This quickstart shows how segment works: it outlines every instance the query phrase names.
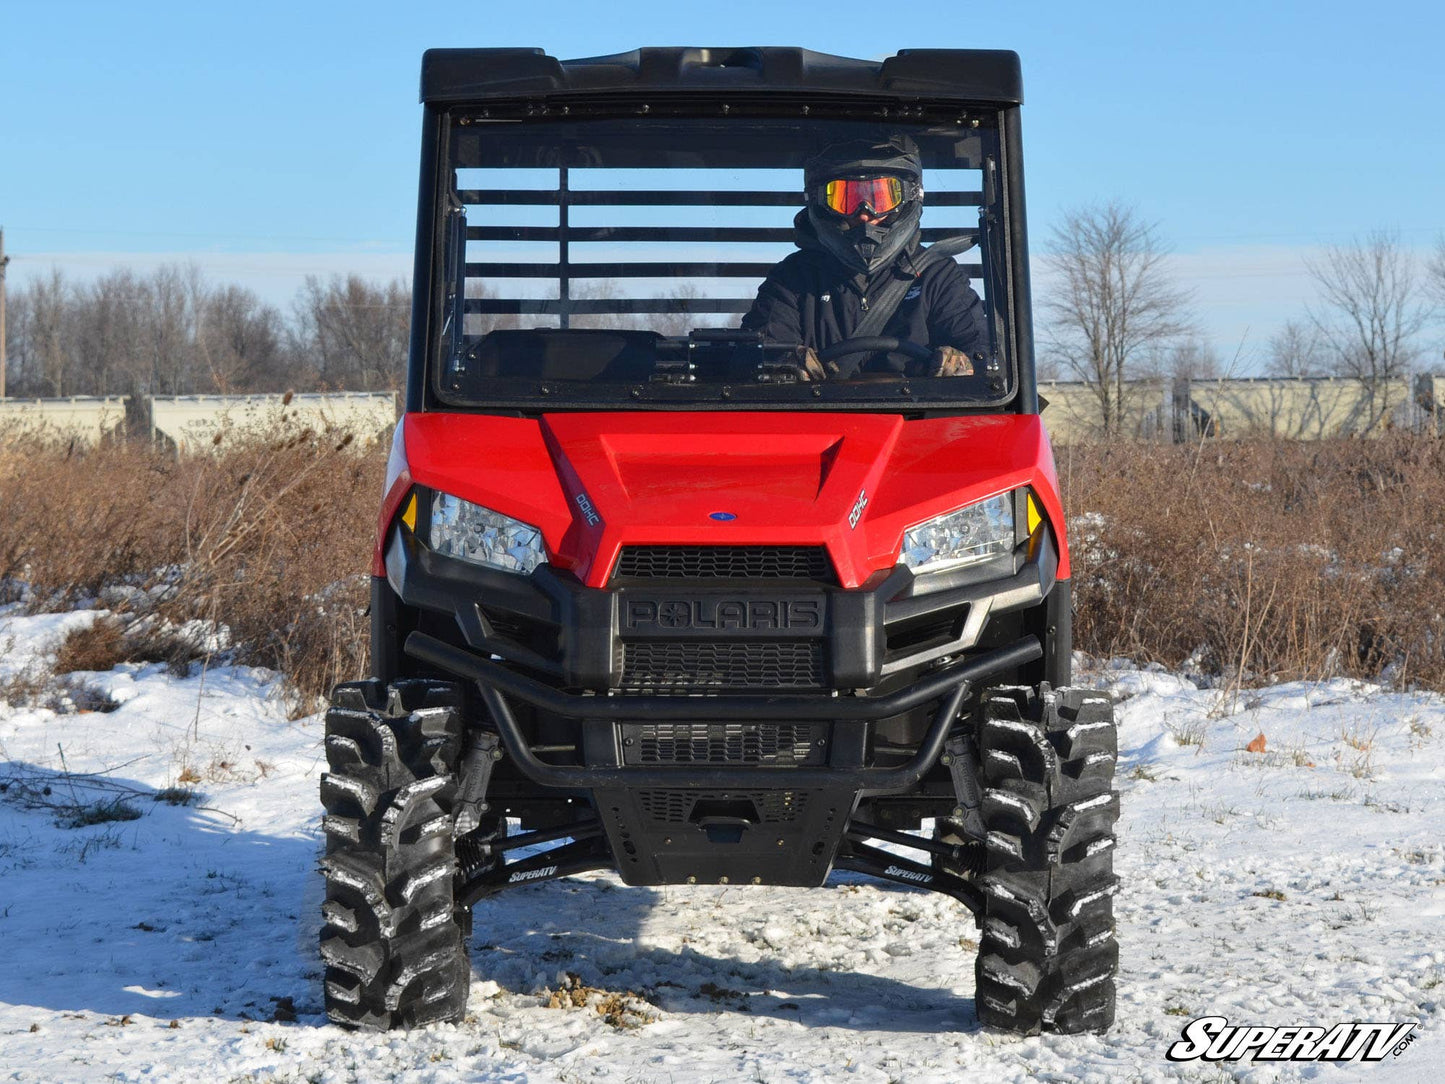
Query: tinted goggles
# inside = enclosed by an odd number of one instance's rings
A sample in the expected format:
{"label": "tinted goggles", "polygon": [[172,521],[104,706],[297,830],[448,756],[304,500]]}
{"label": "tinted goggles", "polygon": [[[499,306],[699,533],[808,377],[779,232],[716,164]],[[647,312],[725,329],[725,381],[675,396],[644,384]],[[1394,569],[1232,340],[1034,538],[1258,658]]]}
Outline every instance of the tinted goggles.
{"label": "tinted goggles", "polygon": [[843,216],[851,216],[866,208],[870,213],[880,216],[890,213],[910,198],[909,188],[916,188],[898,177],[883,176],[863,179],[837,179],[826,182],[822,192],[824,205],[830,210]]}

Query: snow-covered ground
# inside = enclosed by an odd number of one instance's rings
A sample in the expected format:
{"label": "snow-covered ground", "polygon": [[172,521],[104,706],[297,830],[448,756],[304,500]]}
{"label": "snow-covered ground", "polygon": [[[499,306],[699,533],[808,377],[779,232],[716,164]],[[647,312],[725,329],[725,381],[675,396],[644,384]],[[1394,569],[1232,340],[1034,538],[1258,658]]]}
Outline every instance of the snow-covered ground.
{"label": "snow-covered ground", "polygon": [[[0,1079],[20,1081],[576,1081],[931,1081],[1438,1080],[1445,1055],[1445,700],[1344,681],[1283,685],[1230,697],[1166,673],[1111,666],[1088,675],[1122,699],[1117,913],[1122,956],[1117,1026],[1105,1036],[1022,1038],[980,1030],[973,1004],[974,928],[965,910],[945,897],[838,874],[826,890],[725,887],[626,889],[610,874],[514,889],[476,907],[471,1012],[465,1024],[403,1035],[352,1035],[324,1023],[318,962],[320,717],[289,720],[273,673],[228,667],[177,679],[161,666],[126,666],[80,679],[120,704],[113,712],[78,712],[65,700],[46,708],[0,708]],[[1169,1064],[1163,1054],[1190,1018],[1207,1014],[1250,1025],[1417,1020],[1417,1042],[1375,1065]],[[28,617],[0,609],[0,681],[39,666],[66,630],[95,618],[91,613]],[[56,822],[119,799],[139,816],[72,828]],[[554,997],[568,983],[605,993]],[[1262,732],[1265,752],[1245,749]]]}

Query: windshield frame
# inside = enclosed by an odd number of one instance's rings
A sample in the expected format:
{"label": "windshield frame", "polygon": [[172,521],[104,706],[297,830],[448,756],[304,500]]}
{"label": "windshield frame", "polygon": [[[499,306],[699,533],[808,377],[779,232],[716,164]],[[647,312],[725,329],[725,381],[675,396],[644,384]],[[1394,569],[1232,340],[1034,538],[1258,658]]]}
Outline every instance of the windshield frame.
{"label": "windshield frame", "polygon": [[[433,127],[424,142],[423,201],[428,234],[426,329],[414,328],[412,374],[407,409],[471,410],[525,414],[566,410],[841,410],[946,413],[1011,410],[1036,412],[1027,306],[1027,273],[1017,265],[1023,249],[1022,190],[1017,144],[1017,107],[993,103],[982,106],[823,95],[775,95],[764,101],[721,103],[704,96],[585,95],[574,101],[523,99],[427,111]],[[956,124],[970,135],[986,134],[991,152],[983,169],[981,205],[989,217],[991,243],[979,257],[987,283],[987,309],[999,369],[993,382],[955,377],[910,377],[871,382],[673,384],[653,381],[592,383],[535,379],[491,379],[482,395],[446,387],[447,361],[453,356],[457,323],[451,317],[452,249],[448,221],[456,206],[452,137],[475,125],[552,124],[625,119],[636,124],[644,114],[685,122],[693,118],[717,123],[721,112],[729,115],[728,124],[799,118],[873,122],[891,113],[897,126]],[[419,245],[417,270],[425,266]]]}

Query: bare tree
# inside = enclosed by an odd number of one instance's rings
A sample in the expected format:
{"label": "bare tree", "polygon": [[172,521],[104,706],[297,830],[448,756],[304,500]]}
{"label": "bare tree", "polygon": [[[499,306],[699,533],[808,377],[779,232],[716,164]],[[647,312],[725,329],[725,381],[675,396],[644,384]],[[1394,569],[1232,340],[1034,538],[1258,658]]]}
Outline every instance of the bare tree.
{"label": "bare tree", "polygon": [[1220,357],[1213,344],[1199,337],[1191,335],[1180,339],[1163,352],[1163,374],[1173,380],[1210,381],[1222,379],[1225,374]]}
{"label": "bare tree", "polygon": [[1376,232],[1350,244],[1329,247],[1320,258],[1305,263],[1319,290],[1319,303],[1309,310],[1311,323],[1325,343],[1334,369],[1361,382],[1368,402],[1367,430],[1377,425],[1390,414],[1392,385],[1405,376],[1417,353],[1416,338],[1430,317],[1422,298],[1413,259],[1392,233]]}
{"label": "bare tree", "polygon": [[[616,279],[592,279],[576,283],[571,290],[571,297],[575,300],[581,300],[605,302],[617,301],[624,296],[624,285]],[[571,327],[578,329],[622,330],[638,327],[636,317],[628,314],[603,312],[599,313],[574,314],[569,321]]]}
{"label": "bare tree", "polygon": [[223,394],[242,389],[250,391],[281,391],[292,385],[291,359],[286,349],[283,320],[278,310],[264,303],[251,291],[233,284],[227,284],[210,291],[204,300],[197,345],[212,388]]}
{"label": "bare tree", "polygon": [[77,394],[77,381],[72,371],[69,341],[73,333],[71,319],[73,311],[72,290],[59,269],[53,267],[48,276],[33,280],[24,292],[23,307],[17,306],[24,315],[16,325],[21,337],[20,351],[26,358],[27,388],[30,394],[57,396]]}
{"label": "bare tree", "polygon": [[1096,398],[1102,430],[1105,436],[1121,433],[1128,405],[1128,381],[1151,358],[1188,330],[1187,309],[1190,295],[1174,286],[1164,267],[1165,253],[1152,225],[1139,220],[1134,209],[1114,202],[1072,210],[1054,231],[1045,264],[1057,279],[1044,305],[1046,352],[1085,382]]}
{"label": "bare tree", "polygon": [[75,356],[72,361],[82,393],[105,395],[131,394],[144,388],[144,380],[141,374],[147,367],[143,350],[144,328],[151,309],[147,286],[128,268],[116,268],[75,291],[70,321],[75,331]]}
{"label": "bare tree", "polygon": [[324,284],[317,278],[309,275],[296,303],[298,345],[314,366],[318,386],[330,389],[373,390],[397,388],[404,373],[409,342],[410,290],[399,279],[380,287],[356,275],[344,277],[336,276]]}
{"label": "bare tree", "polygon": [[[571,317],[571,327],[578,328],[621,330],[651,330],[665,336],[683,337],[695,327],[717,323],[716,318],[687,311],[681,307],[668,311],[645,313],[596,313]],[[654,291],[646,289],[630,293],[629,284],[613,279],[597,279],[573,289],[573,298],[606,301],[620,301],[634,297],[642,298],[652,294],[656,299],[673,301],[682,304],[705,296],[694,282],[680,281],[670,285],[664,293],[660,287]]]}
{"label": "bare tree", "polygon": [[1445,235],[1437,241],[1436,249],[1428,264],[1427,271],[1427,289],[1437,307],[1436,313],[1445,312]]}
{"label": "bare tree", "polygon": [[1313,324],[1290,320],[1269,340],[1267,367],[1269,375],[1294,378],[1312,377],[1324,375],[1328,368],[1324,341]]}
{"label": "bare tree", "polygon": [[156,270],[144,284],[137,302],[140,309],[141,345],[144,355],[142,372],[137,374],[137,383],[154,395],[183,395],[198,391],[196,346],[198,310],[206,289],[200,271],[196,266],[164,265]]}
{"label": "bare tree", "polygon": [[7,331],[8,358],[7,367],[7,391],[9,395],[21,398],[39,394],[40,364],[32,332],[32,304],[28,291],[20,289],[11,293],[8,300]]}

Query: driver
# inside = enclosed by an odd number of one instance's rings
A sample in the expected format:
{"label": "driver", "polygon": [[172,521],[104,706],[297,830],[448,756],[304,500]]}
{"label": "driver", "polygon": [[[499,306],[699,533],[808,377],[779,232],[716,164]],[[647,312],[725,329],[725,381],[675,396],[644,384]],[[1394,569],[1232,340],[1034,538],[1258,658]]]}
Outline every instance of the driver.
{"label": "driver", "polygon": [[913,265],[922,253],[919,228],[923,199],[921,159],[914,141],[900,134],[885,142],[861,140],[832,145],[805,164],[806,207],[793,219],[797,249],[770,271],[740,327],[761,332],[765,341],[799,343],[799,363],[804,379],[816,380],[839,374],[838,359],[820,364],[816,353],[854,336],[871,303],[894,278],[912,280],[879,335],[921,345],[933,352],[930,361],[902,360],[898,353],[886,356],[888,370],[909,375],[971,376],[974,362],[984,360],[988,339],[984,306],[962,269],[951,257],[927,263],[921,271]]}

